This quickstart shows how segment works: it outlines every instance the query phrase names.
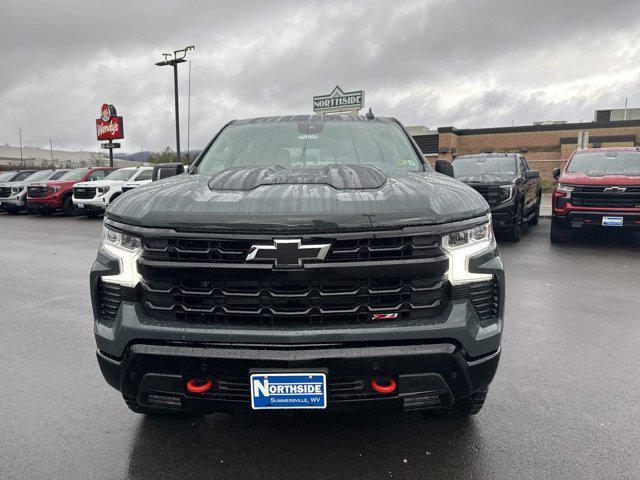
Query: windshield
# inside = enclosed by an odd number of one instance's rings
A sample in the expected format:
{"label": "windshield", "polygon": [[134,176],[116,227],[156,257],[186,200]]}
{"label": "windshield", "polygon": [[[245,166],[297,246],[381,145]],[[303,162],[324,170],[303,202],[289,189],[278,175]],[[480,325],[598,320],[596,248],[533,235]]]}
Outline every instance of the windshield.
{"label": "windshield", "polygon": [[52,172],[51,170],[42,170],[44,171],[39,171],[34,173],[25,179],[25,181],[38,181],[46,179],[48,179]]}
{"label": "windshield", "polygon": [[636,176],[640,175],[640,151],[604,151],[600,152],[595,152],[575,153],[572,158],[566,170],[569,173],[584,172],[588,174],[602,175],[609,174],[629,175]]}
{"label": "windshield", "polygon": [[60,171],[53,172],[55,173],[50,177],[50,180],[55,180],[59,179],[69,171],[67,170],[60,170]]}
{"label": "windshield", "polygon": [[375,166],[385,171],[399,170],[422,171],[423,167],[409,140],[397,124],[366,121],[328,121],[272,122],[233,125],[226,127],[205,154],[198,168],[198,173],[215,172],[236,167],[265,167],[278,165],[290,169],[322,168],[333,164],[367,165]]}
{"label": "windshield", "polygon": [[467,157],[457,157],[452,163],[454,170],[455,177],[463,176],[461,177],[480,175],[516,175],[516,162],[514,157],[504,157],[475,156]]}
{"label": "windshield", "polygon": [[76,169],[68,171],[68,172],[59,178],[59,180],[64,181],[72,181],[79,180],[86,174],[88,170],[86,168],[82,168],[80,169]]}
{"label": "windshield", "polygon": [[6,181],[10,181],[15,174],[16,173],[12,171],[10,172],[5,172],[1,174],[0,175],[0,182]]}
{"label": "windshield", "polygon": [[137,170],[120,169],[122,170],[117,170],[111,173],[104,177],[104,180],[120,180],[125,181],[130,179],[136,171]]}

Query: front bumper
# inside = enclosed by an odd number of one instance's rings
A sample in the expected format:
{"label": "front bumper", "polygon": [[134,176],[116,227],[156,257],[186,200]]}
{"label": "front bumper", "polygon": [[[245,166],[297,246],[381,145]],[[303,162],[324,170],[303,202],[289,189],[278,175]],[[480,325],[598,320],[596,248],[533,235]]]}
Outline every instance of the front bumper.
{"label": "front bumper", "polygon": [[16,208],[21,209],[26,207],[26,202],[24,197],[18,196],[19,197],[14,197],[0,198],[0,202],[3,206],[11,208]]}
{"label": "front bumper", "polygon": [[[640,228],[640,211],[636,212],[609,210],[569,210],[563,215],[554,214],[553,219],[558,225],[573,229],[592,228]],[[623,217],[623,223],[622,227],[603,227],[602,220],[604,216],[613,217]]]}
{"label": "front bumper", "polygon": [[495,206],[491,210],[492,222],[494,230],[498,231],[512,228],[516,220],[517,202],[515,198],[514,198],[505,202]]}
{"label": "front bumper", "polygon": [[[102,196],[96,197],[89,199],[78,199],[74,196],[72,200],[75,206],[81,210],[94,211],[104,211],[108,205],[106,197]],[[81,204],[84,207],[80,207]]]}
{"label": "front bumper", "polygon": [[[500,354],[498,350],[478,360],[468,361],[458,347],[449,343],[401,345],[330,345],[292,349],[275,346],[182,345],[176,344],[157,345],[133,344],[122,359],[113,359],[98,350],[97,357],[102,373],[109,384],[120,391],[126,399],[133,400],[143,406],[197,413],[207,413],[221,411],[250,411],[249,371],[253,369],[269,370],[274,369],[316,371],[326,372],[328,377],[328,410],[336,411],[362,409],[409,410],[436,408],[450,405],[455,399],[465,397],[490,385],[497,368]],[[380,375],[394,378],[398,386],[395,392],[387,394],[375,392],[370,386],[370,379]],[[209,392],[199,394],[189,393],[184,385],[192,377],[212,379],[214,386]]]}
{"label": "front bumper", "polygon": [[27,198],[28,208],[35,210],[53,210],[62,208],[63,205],[61,196],[53,196],[41,198]]}

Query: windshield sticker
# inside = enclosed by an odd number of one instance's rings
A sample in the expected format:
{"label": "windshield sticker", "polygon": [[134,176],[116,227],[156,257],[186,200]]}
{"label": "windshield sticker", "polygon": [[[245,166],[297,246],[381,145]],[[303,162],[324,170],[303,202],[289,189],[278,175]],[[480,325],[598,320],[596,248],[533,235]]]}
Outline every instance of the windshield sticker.
{"label": "windshield sticker", "polygon": [[298,140],[316,140],[318,139],[318,135],[316,134],[304,134],[302,135],[298,135]]}
{"label": "windshield sticker", "polygon": [[395,160],[398,165],[407,165],[411,166],[415,164],[414,163],[411,159],[405,158],[399,158]]}

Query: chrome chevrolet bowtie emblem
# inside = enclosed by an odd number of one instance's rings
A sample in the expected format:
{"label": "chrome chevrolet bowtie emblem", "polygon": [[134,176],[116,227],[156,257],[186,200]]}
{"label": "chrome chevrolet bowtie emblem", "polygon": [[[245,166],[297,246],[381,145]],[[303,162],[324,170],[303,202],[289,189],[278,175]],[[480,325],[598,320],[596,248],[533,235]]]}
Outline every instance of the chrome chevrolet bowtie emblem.
{"label": "chrome chevrolet bowtie emblem", "polygon": [[248,252],[246,259],[248,261],[270,261],[274,262],[276,266],[302,266],[302,261],[310,259],[321,260],[325,259],[331,244],[313,244],[303,245],[301,239],[275,239],[271,245],[252,245]]}
{"label": "chrome chevrolet bowtie emblem", "polygon": [[603,190],[604,193],[617,194],[622,193],[626,191],[626,187],[608,187]]}

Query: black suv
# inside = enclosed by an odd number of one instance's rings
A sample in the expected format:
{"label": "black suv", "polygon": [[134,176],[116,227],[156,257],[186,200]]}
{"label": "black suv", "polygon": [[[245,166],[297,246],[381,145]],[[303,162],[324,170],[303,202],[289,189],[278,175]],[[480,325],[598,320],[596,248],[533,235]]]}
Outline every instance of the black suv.
{"label": "black suv", "polygon": [[494,228],[507,234],[510,240],[517,242],[521,239],[521,230],[523,225],[538,225],[542,192],[539,172],[530,169],[523,155],[508,153],[486,153],[460,156],[454,159],[453,163],[455,177],[477,190],[486,200],[491,208],[493,223]]}
{"label": "black suv", "polygon": [[[262,118],[230,122],[218,133],[185,174],[154,182],[127,193],[106,209],[103,239],[90,275],[98,363],[107,382],[122,393],[129,408],[139,413],[241,411],[268,409],[343,409],[382,408],[403,410],[434,409],[465,416],[479,412],[499,361],[503,319],[504,271],[495,242],[487,203],[476,191],[450,177],[431,170],[407,131],[393,118],[329,115]],[[451,163],[443,162],[437,168],[452,175]]]}

